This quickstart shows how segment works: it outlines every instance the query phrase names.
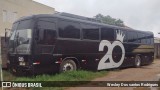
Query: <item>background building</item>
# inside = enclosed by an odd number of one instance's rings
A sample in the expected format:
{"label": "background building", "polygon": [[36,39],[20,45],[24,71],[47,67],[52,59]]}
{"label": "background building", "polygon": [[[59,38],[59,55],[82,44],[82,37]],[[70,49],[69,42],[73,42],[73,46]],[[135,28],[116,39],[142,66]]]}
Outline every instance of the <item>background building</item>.
{"label": "background building", "polygon": [[21,17],[30,15],[39,14],[53,14],[55,11],[55,9],[53,8],[39,3],[31,0],[0,0],[0,36],[4,36],[5,28],[11,29],[12,25],[13,22],[17,19]]}
{"label": "background building", "polygon": [[5,33],[5,28],[10,29],[11,29],[12,25],[14,21],[21,17],[26,16],[37,14],[53,14],[55,11],[55,9],[53,8],[39,3],[31,0],[0,0],[0,65],[2,60],[2,64],[3,66],[1,67],[5,68],[6,66],[7,58],[6,60],[7,50],[6,46],[7,46],[4,39]]}
{"label": "background building", "polygon": [[154,54],[155,58],[160,58],[160,38],[154,38],[154,43],[155,53]]}

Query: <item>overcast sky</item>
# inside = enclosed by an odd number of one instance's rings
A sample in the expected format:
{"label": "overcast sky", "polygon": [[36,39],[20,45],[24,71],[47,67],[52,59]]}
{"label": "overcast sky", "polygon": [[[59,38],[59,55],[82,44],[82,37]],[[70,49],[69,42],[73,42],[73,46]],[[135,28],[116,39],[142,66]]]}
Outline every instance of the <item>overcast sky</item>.
{"label": "overcast sky", "polygon": [[134,29],[142,30],[146,31],[150,31],[154,32],[155,36],[156,37],[160,37],[160,34],[157,33],[160,32],[160,0],[34,0],[36,1],[55,8],[56,11],[62,12],[66,12],[79,15],[90,17],[92,17],[99,13],[103,14],[104,15],[109,15],[114,18],[118,18],[124,21],[125,25],[130,27]]}

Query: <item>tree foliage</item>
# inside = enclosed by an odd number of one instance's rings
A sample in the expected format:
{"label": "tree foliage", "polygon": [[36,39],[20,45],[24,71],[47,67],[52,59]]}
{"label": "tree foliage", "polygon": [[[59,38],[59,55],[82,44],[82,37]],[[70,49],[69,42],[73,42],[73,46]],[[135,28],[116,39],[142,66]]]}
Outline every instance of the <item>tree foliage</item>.
{"label": "tree foliage", "polygon": [[113,18],[110,16],[109,15],[105,16],[101,14],[97,14],[97,15],[93,17],[97,20],[99,20],[104,23],[107,24],[113,25],[120,26],[124,27],[125,26],[123,21],[121,19],[117,19]]}

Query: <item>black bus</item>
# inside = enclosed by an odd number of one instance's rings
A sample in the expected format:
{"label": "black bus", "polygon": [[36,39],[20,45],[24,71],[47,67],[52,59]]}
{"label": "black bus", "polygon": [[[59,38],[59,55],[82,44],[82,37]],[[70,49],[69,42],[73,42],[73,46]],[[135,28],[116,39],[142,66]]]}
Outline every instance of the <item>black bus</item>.
{"label": "black bus", "polygon": [[11,31],[12,33],[9,40],[8,53],[8,68],[14,73],[24,73],[22,72],[36,74],[40,73],[57,72],[62,72],[75,70],[79,69],[90,70],[101,70],[105,69],[127,67],[132,66],[139,67],[142,65],[146,65],[152,63],[154,59],[154,44],[153,33],[148,31],[142,31],[134,30],[130,28],[125,28],[106,24],[102,23],[97,20],[90,18],[80,16],[66,13],[58,13],[50,15],[48,14],[35,15],[22,18],[15,22],[14,23]]}

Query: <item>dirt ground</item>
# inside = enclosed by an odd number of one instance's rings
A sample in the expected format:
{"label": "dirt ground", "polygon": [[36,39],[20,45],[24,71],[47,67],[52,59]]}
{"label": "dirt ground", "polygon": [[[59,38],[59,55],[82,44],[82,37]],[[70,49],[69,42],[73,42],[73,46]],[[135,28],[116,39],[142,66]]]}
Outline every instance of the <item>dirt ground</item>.
{"label": "dirt ground", "polygon": [[[158,81],[156,80],[160,79],[160,60],[158,59],[156,59],[152,64],[147,66],[143,66],[140,68],[128,68],[120,70],[118,70],[110,71],[109,74],[108,74],[104,77],[97,78],[92,81]],[[158,90],[155,88],[146,88],[140,87],[142,88],[130,87],[71,87],[66,90]]]}

